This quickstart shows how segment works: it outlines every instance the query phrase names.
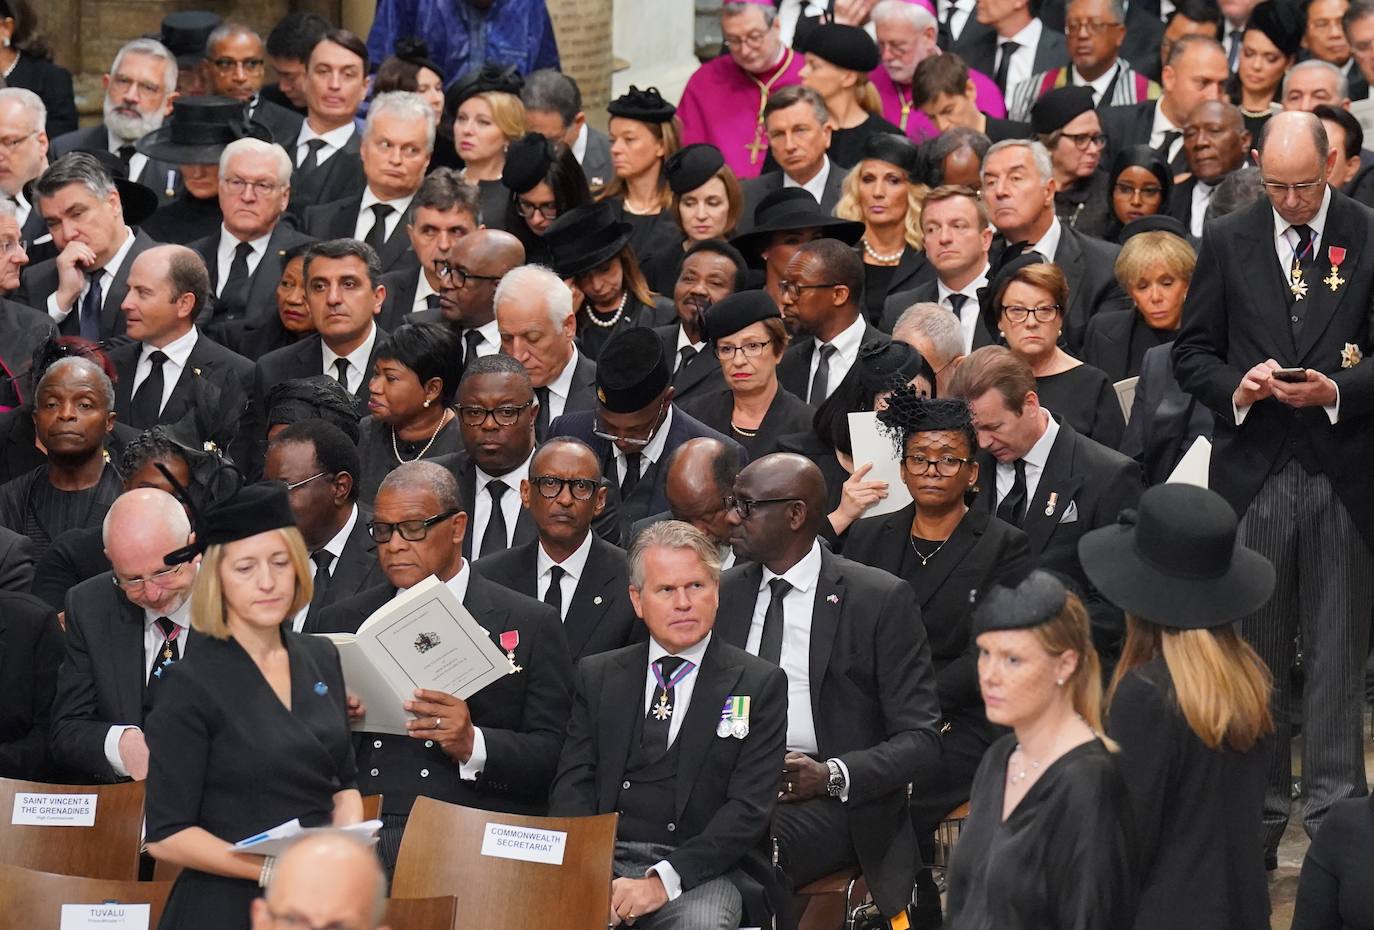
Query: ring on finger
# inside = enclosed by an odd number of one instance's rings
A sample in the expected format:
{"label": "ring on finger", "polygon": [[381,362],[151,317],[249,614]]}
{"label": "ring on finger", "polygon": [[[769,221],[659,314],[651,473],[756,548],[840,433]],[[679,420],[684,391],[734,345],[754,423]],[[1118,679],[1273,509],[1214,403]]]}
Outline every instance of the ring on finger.
{"label": "ring on finger", "polygon": [[434,719],[433,729],[441,729],[441,724],[442,722],[440,717],[436,716]]}

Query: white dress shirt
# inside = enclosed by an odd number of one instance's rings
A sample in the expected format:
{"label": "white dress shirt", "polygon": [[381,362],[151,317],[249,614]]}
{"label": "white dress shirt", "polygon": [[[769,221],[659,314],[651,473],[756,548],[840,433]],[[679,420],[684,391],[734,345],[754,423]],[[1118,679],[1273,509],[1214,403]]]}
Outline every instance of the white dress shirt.
{"label": "white dress shirt", "polygon": [[348,394],[355,394],[370,375],[368,364],[377,336],[377,328],[374,322],[369,324],[369,334],[358,347],[346,356],[340,356],[325,342],[321,341],[322,355],[322,373],[330,377],[336,377],[337,373],[335,366],[338,359],[344,357],[347,361],[347,382],[344,386]]}
{"label": "white dress shirt", "polygon": [[953,307],[949,300],[950,295],[956,293],[964,295],[966,299],[958,314],[960,322],[965,354],[971,354],[976,327],[980,314],[980,308],[977,290],[987,286],[990,265],[985,263],[983,269],[973,281],[957,291],[946,286],[943,281],[937,281],[937,302],[953,311]]}
{"label": "white dress shirt", "polygon": [[517,520],[521,510],[520,491],[521,482],[528,479],[529,468],[533,453],[527,459],[508,473],[498,476],[491,476],[477,466],[473,501],[471,505],[472,516],[471,525],[472,553],[479,553],[492,510],[492,499],[486,485],[500,479],[509,489],[501,495],[500,504],[505,520],[507,534],[506,547],[511,545]]}
{"label": "white dress shirt", "polygon": [[673,361],[673,371],[675,375],[682,366],[682,349],[689,347],[693,348],[698,354],[704,350],[707,344],[703,341],[699,342],[692,342],[689,337],[684,326],[679,325],[679,334],[675,354]]}
{"label": "white dress shirt", "polygon": [[792,585],[783,602],[784,626],[779,664],[788,676],[788,711],[787,750],[812,754],[817,753],[817,739],[811,707],[810,658],[810,641],[812,618],[822,561],[819,540],[805,556],[780,576],[763,566],[761,584],[756,601],[746,646],[748,653],[758,655],[762,637],[764,621],[771,598],[769,583],[773,578],[781,577]]}
{"label": "white dress shirt", "polygon": [[1190,233],[1193,237],[1201,239],[1206,212],[1216,186],[1196,180],[1192,191],[1190,225]]}
{"label": "white dress shirt", "polygon": [[383,200],[375,195],[369,186],[364,191],[357,219],[355,224],[354,239],[365,240],[372,230],[376,218],[371,208],[378,204],[386,204],[392,207],[392,211],[384,218],[384,242],[389,240],[412,202],[414,194],[391,200]]}
{"label": "white dress shirt", "polygon": [[[216,254],[217,270],[217,287],[215,292],[217,296],[222,296],[222,291],[227,283],[238,246],[244,241],[237,238],[222,225],[219,243]],[[254,274],[266,251],[271,235],[271,231],[256,239],[247,241],[252,250],[247,259],[247,270],[250,277]]]}
{"label": "white dress shirt", "polygon": [[1094,106],[1100,106],[1104,104],[1103,95],[1121,70],[1122,65],[1119,60],[1116,65],[1108,69],[1096,79],[1091,81],[1085,80],[1078,72],[1075,66],[1070,65],[1069,85],[1087,87],[1092,91]]}
{"label": "white dress shirt", "polygon": [[551,423],[564,412],[571,388],[573,376],[579,362],[579,353],[574,345],[571,356],[561,372],[547,386],[548,411],[547,422]]}
{"label": "white dress shirt", "polygon": [[162,351],[168,358],[162,365],[163,377],[163,388],[158,407],[159,415],[169,400],[198,340],[198,329],[193,325],[188,332],[162,347],[158,347],[143,342],[132,385],[131,398],[152,371],[151,354],[155,351]]}
{"label": "white dress shirt", "polygon": [[[155,191],[159,190],[158,184],[164,184],[168,187],[172,186],[173,177],[170,182],[167,178],[154,179],[156,178],[142,179],[141,175],[149,160],[147,155],[135,152],[130,159],[127,165],[127,175],[130,180],[142,182]],[[107,147],[110,152],[118,156],[121,147],[135,144],[117,137],[107,129]]]}
{"label": "white dress shirt", "polygon": [[1031,77],[1037,48],[1043,31],[1043,25],[1039,17],[1033,17],[1028,24],[1011,37],[998,36],[997,42],[998,52],[994,67],[1000,65],[1000,59],[1004,53],[1004,45],[1008,42],[1016,42],[1018,47],[1012,54],[1011,61],[1007,71],[1007,79],[1006,88],[1010,90]]}
{"label": "white dress shirt", "polygon": [[[831,394],[847,374],[857,358],[865,330],[865,318],[861,313],[848,327],[829,342],[837,350],[831,357],[829,362],[827,386],[828,390],[827,397]],[[824,344],[813,336],[814,344],[807,377],[806,388],[809,396],[810,388],[820,363],[820,347]],[[807,396],[808,402],[816,403],[820,402]]]}
{"label": "white dress shirt", "polygon": [[960,38],[967,22],[974,11],[976,4],[973,0],[939,0],[939,16],[942,21],[948,21],[951,38],[956,40]]}
{"label": "white dress shirt", "polygon": [[580,166],[584,162],[588,143],[588,126],[584,121],[575,140],[571,147],[571,151]]}
{"label": "white dress shirt", "polygon": [[[99,276],[102,310],[109,297],[114,281],[134,242],[134,233],[129,227],[124,226],[125,237],[123,242],[103,268]],[[88,276],[72,305],[64,310],[58,306],[56,291],[48,297],[46,307],[48,314],[53,321],[60,325],[70,314],[79,308],[90,287],[90,280]]]}
{"label": "white dress shirt", "polygon": [[546,598],[552,578],[551,572],[552,566],[559,565],[565,572],[560,580],[561,603],[560,619],[566,621],[568,611],[579,581],[585,570],[592,543],[592,532],[589,530],[580,546],[561,563],[555,561],[548,555],[541,542],[537,548],[536,564],[537,576],[537,598],[542,601]]}
{"label": "white dress shirt", "polygon": [[1050,224],[1044,235],[1034,244],[1029,247],[1050,262],[1054,262],[1056,258],[1063,231],[1062,226],[1056,214],[1052,219]]}
{"label": "white dress shirt", "polygon": [[309,149],[306,143],[313,139],[321,139],[326,143],[320,149],[316,157],[317,165],[322,165],[335,153],[348,143],[356,130],[355,124],[352,120],[337,128],[321,134],[314,131],[307,118],[302,124],[298,137],[292,165],[299,167],[307,156]]}
{"label": "white dress shirt", "polygon": [[[472,751],[468,761],[459,763],[460,778],[464,780],[475,781],[484,769],[487,756],[484,735],[481,728],[473,726],[474,735]],[[465,600],[471,574],[469,563],[465,558],[457,574],[444,583],[461,603]]]}
{"label": "white dress shirt", "polygon": [[[358,520],[359,512],[357,505],[353,505],[349,516],[339,532],[323,546],[322,550],[330,553],[333,557],[330,567],[331,580],[338,569],[338,562]],[[292,619],[292,629],[296,632],[302,632],[309,610],[310,606],[307,602]],[[318,575],[319,569],[318,564],[314,560],[310,559],[312,579]]]}
{"label": "white dress shirt", "polygon": [[415,298],[409,312],[416,313],[429,309],[428,297],[438,293],[431,285],[423,269],[415,269],[418,276]]}
{"label": "white dress shirt", "polygon": [[803,184],[796,181],[784,171],[783,176],[783,188],[789,188],[800,187],[812,195],[819,204],[822,200],[832,166],[828,156],[824,156],[821,168],[810,180]]}
{"label": "white dress shirt", "polygon": [[1159,149],[1163,146],[1166,132],[1178,132],[1164,157],[1170,163],[1177,155],[1183,145],[1182,130],[1173,124],[1165,114],[1157,99],[1154,109],[1154,116],[1149,138],[1149,145],[1153,148]]}
{"label": "white dress shirt", "polygon": [[[482,337],[475,346],[475,350],[478,357],[484,357],[500,353],[500,334],[497,322],[494,317],[492,320],[475,329]],[[466,342],[463,349],[466,353]]]}
{"label": "white dress shirt", "polygon": [[[663,422],[655,432],[649,443],[640,449],[640,473],[642,478],[651,463],[658,463],[663,456],[667,437],[672,423],[674,408],[669,403]],[[614,455],[618,484],[624,481],[627,468],[625,453],[613,442],[610,447]]]}
{"label": "white dress shirt", "polygon": [[16,221],[22,231],[32,209],[30,202],[26,199],[22,190],[16,192],[11,198],[16,210]]}
{"label": "white dress shirt", "polygon": [[[1042,413],[1046,421],[1046,427],[1040,438],[1022,458],[1025,463],[1026,497],[1027,509],[1034,498],[1051,450],[1059,432],[1059,425],[1050,412],[1042,407]],[[1014,462],[998,462],[996,469],[996,483],[997,501],[998,505],[1012,489],[1015,479]]]}
{"label": "white dress shirt", "polygon": [[[161,649],[165,640],[164,634],[155,621],[162,615],[145,609],[143,639],[144,669],[144,682],[150,677],[158,653]],[[103,745],[105,756],[117,775],[130,778],[130,773],[124,765],[119,753],[119,742],[125,730],[138,730],[142,727],[127,725],[114,725],[109,728]],[[186,600],[172,613],[166,615],[178,628],[175,640],[178,661],[183,658],[188,644],[190,620],[190,599],[188,590]]]}

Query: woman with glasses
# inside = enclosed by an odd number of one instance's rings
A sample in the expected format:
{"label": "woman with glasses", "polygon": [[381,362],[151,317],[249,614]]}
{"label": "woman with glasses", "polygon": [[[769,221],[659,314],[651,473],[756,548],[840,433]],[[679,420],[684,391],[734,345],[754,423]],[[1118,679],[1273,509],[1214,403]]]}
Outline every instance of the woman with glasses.
{"label": "woman with glasses", "polygon": [[1031,109],[1031,128],[1050,153],[1056,187],[1055,210],[1061,222],[1087,235],[1103,237],[1108,234],[1111,218],[1109,211],[1109,177],[1100,164],[1107,139],[1094,106],[1092,90],[1085,86],[1067,86],[1054,90],[1037,100]]}
{"label": "woman with glasses", "polygon": [[583,170],[569,148],[561,141],[554,142],[537,133],[531,132],[510,144],[501,178],[510,195],[507,213],[507,229],[524,244],[527,263],[549,264],[548,248],[542,239],[549,227],[559,216],[577,207],[591,204],[592,198]]}
{"label": "woman with glasses", "polygon": [[1306,31],[1304,7],[1284,0],[1268,0],[1253,7],[1242,37],[1238,64],[1231,96],[1240,109],[1245,128],[1255,140],[1259,139],[1263,126],[1273,114],[1282,110],[1281,101],[1277,100],[1284,77],[1295,62]]}
{"label": "woman with glasses", "polygon": [[289,248],[283,253],[281,274],[275,292],[276,312],[263,316],[254,316],[230,322],[220,328],[221,342],[233,351],[249,359],[257,359],[271,351],[291,345],[316,331],[305,298],[304,273],[304,257],[311,244],[307,242]]}
{"label": "woman with glasses", "polygon": [[400,325],[375,351],[372,377],[369,381],[369,416],[360,426],[359,453],[361,472],[356,482],[360,501],[371,503],[382,480],[400,464],[459,451],[464,446],[452,406],[461,374],[462,343],[450,327],[439,323]]}
{"label": "woman with glasses", "polygon": [[814,411],[803,401],[779,386],[776,369],[788,342],[787,331],[777,307],[764,291],[752,290],[729,295],[705,311],[703,336],[718,360],[727,388],[684,403],[684,412],[743,445],[751,461],[777,450],[778,437],[808,429]]}
{"label": "woman with glasses", "polygon": [[1135,145],[1122,150],[1114,158],[1109,175],[1111,199],[1112,222],[1106,231],[1105,238],[1115,241],[1125,226],[1136,220],[1163,212],[1169,200],[1173,186],[1172,172],[1166,161],[1157,150],[1147,145]]}
{"label": "woman with glasses", "polygon": [[1010,263],[997,274],[989,288],[992,321],[1012,352],[1028,363],[1036,377],[1036,392],[1042,404],[1079,432],[1113,449],[1118,447],[1126,424],[1113,384],[1102,371],[1073,357],[1060,347],[1064,317],[1069,298],[1067,282],[1060,268],[1029,252]]}
{"label": "woman with glasses", "polygon": [[667,160],[665,168],[670,189],[673,193],[671,213],[683,235],[681,250],[668,251],[656,256],[652,265],[644,268],[649,285],[661,293],[671,294],[677,283],[685,253],[697,243],[708,240],[726,240],[733,234],[743,210],[744,198],[739,182],[718,148],[707,143],[695,143],[680,150]]}
{"label": "woman with glasses", "polygon": [[504,70],[494,65],[486,65],[458,79],[446,92],[443,123],[451,126],[455,149],[463,165],[460,174],[463,180],[478,187],[482,222],[489,228],[506,229],[509,192],[501,182],[508,146],[525,133],[525,112],[519,95],[524,81],[512,68]]}

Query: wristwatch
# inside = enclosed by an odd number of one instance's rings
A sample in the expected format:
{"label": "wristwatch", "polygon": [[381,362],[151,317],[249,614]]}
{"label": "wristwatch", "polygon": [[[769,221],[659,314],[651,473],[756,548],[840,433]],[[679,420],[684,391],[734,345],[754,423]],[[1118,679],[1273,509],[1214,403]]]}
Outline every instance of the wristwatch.
{"label": "wristwatch", "polygon": [[846,786],[844,774],[837,760],[831,759],[826,762],[829,771],[829,775],[826,786],[826,792],[829,797],[840,798]]}

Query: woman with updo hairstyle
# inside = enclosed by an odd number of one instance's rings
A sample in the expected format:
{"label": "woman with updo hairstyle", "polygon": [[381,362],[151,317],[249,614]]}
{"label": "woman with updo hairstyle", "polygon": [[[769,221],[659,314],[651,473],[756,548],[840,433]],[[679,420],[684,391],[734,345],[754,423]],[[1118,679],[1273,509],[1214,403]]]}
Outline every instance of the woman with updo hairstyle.
{"label": "woman with updo hairstyle", "polygon": [[1136,220],[1164,212],[1169,201],[1173,187],[1172,173],[1166,161],[1157,150],[1147,145],[1136,145],[1124,149],[1115,155],[1110,172],[1110,192],[1113,223],[1109,227],[1105,238],[1114,241],[1126,225]]}
{"label": "woman with updo hairstyle", "polygon": [[501,181],[508,146],[525,134],[525,111],[519,95],[523,85],[523,79],[514,69],[488,64],[459,78],[445,93],[444,116],[439,124],[451,127],[455,150],[463,166],[459,176],[479,189],[482,223],[489,228],[505,229],[507,225],[506,208],[509,194]]}
{"label": "woman with updo hairstyle", "polygon": [[[864,139],[875,133],[887,133],[905,137],[902,130],[882,117],[882,104],[877,90],[869,79],[869,75],[881,62],[878,46],[865,30],[856,26],[828,23],[813,28],[796,46],[796,51],[804,53],[806,63],[800,73],[801,83],[821,95],[832,118],[833,129],[828,154],[832,163],[847,169],[861,161]],[[765,174],[779,169],[769,153],[762,170]]]}
{"label": "woman with updo hairstyle", "polygon": [[506,210],[508,230],[519,238],[525,247],[527,263],[547,265],[550,261],[543,235],[557,218],[572,209],[590,204],[592,197],[583,171],[568,146],[561,141],[553,142],[536,132],[529,132],[509,145],[501,180],[510,194]]}
{"label": "woman with updo hairstyle", "polygon": [[442,127],[445,102],[443,70],[430,58],[428,46],[422,39],[411,37],[396,41],[394,54],[382,62],[378,68],[371,85],[371,95],[374,99],[383,93],[398,91],[417,93],[431,106],[437,123]]}
{"label": "woman with updo hairstyle", "polygon": [[1130,797],[1117,760],[1115,744],[1101,734],[1102,673],[1086,608],[1054,574],[1036,569],[1018,583],[999,584],[982,593],[972,616],[978,680],[988,722],[1012,730],[991,745],[978,767],[970,793],[969,812],[949,863],[947,924],[960,930],[1101,930],[1132,927],[1139,877]]}
{"label": "woman with updo hairstyle", "polygon": [[439,323],[403,324],[377,346],[369,386],[369,417],[360,424],[359,456],[362,470],[355,483],[361,501],[370,504],[383,479],[400,464],[460,451],[463,447],[457,418],[452,407],[462,372],[462,342],[449,326]]}
{"label": "woman with updo hairstyle", "polygon": [[155,859],[180,867],[158,930],[248,930],[250,906],[270,880],[274,859],[233,850],[234,844],[296,818],[305,827],[349,826],[362,820],[343,675],[336,647],[325,638],[291,632],[289,619],[311,602],[313,572],[303,539],[295,525],[285,484],[268,482],[243,487],[193,512],[194,543],[167,556],[167,564],[197,571],[190,598],[192,639],[180,658],[155,667],[148,686],[152,708],[145,725],[149,756],[146,832],[148,851]]}
{"label": "woman with updo hairstyle", "polygon": [[675,254],[683,234],[672,217],[672,191],[668,184],[666,162],[681,146],[682,129],[674,106],[663,99],[657,88],[640,89],[632,85],[627,93],[610,102],[607,109],[610,115],[608,127],[614,176],[596,195],[597,201],[610,204],[617,220],[627,223],[631,230],[630,241],[642,262],[649,262],[662,253]]}

